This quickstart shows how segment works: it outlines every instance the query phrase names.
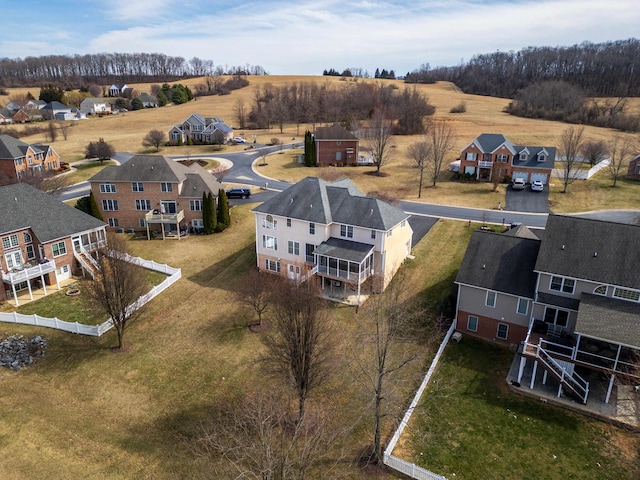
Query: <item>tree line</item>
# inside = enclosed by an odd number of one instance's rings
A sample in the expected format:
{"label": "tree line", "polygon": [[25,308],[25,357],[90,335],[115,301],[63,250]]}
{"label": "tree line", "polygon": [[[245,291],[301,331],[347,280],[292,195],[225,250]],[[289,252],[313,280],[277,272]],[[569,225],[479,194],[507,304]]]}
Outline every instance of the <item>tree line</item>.
{"label": "tree line", "polygon": [[69,88],[78,88],[89,83],[135,83],[159,81],[163,82],[174,81],[180,78],[214,75],[267,75],[265,69],[258,65],[230,66],[214,65],[213,60],[205,60],[195,57],[189,60],[179,56],[171,56],[160,53],[98,53],[100,54],[53,55],[19,58],[0,58],[0,85],[4,87],[30,86],[45,83],[50,83]]}
{"label": "tree line", "polygon": [[441,80],[453,82],[466,93],[486,95],[507,98],[513,98],[519,90],[531,84],[554,80],[563,81],[580,88],[589,96],[623,97],[640,95],[640,78],[637,74],[640,68],[640,39],[630,39],[599,43],[584,42],[578,45],[550,47],[528,47],[519,51],[501,52],[474,55],[468,63],[452,67],[439,67],[432,70],[427,63],[404,77],[407,83],[431,83]]}

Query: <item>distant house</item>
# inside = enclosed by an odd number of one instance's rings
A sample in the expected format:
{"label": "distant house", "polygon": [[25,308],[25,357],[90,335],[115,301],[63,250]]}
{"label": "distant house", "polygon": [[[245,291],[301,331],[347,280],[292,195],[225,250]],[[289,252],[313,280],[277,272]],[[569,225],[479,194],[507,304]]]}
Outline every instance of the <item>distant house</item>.
{"label": "distant house", "polygon": [[124,96],[123,94],[125,90],[125,89],[130,88],[125,84],[112,84],[109,88],[109,96],[112,97],[119,97]]}
{"label": "distant house", "polygon": [[320,127],[316,128],[314,136],[316,152],[316,158],[317,164],[322,166],[333,165],[358,165],[359,149],[359,141],[358,137],[339,124],[328,127]]}
{"label": "distant house", "polygon": [[44,120],[70,120],[77,117],[73,110],[77,111],[77,109],[65,105],[57,101],[52,101],[43,106],[40,110]]}
{"label": "distant house", "polygon": [[565,392],[585,404],[589,395],[589,379],[604,377],[607,385],[606,402],[608,402],[614,385],[622,379],[640,384],[640,377],[633,366],[640,353],[640,259],[636,249],[640,242],[640,226],[569,216],[549,215],[541,241],[523,225],[502,234],[478,230],[473,233],[456,279],[458,290],[456,325],[457,331],[519,350],[520,362],[517,383],[522,381],[525,369],[532,373],[527,383],[532,389],[535,382],[545,383],[548,377],[559,383],[558,396]]}
{"label": "distant house", "polygon": [[141,100],[142,103],[144,108],[153,108],[158,107],[158,102],[157,98],[153,95],[146,93],[141,93],[137,98]]}
{"label": "distant house", "polygon": [[86,256],[90,255],[98,249],[106,246],[105,223],[80,211],[25,183],[19,183],[0,187],[0,238],[0,271],[2,279],[2,288],[0,288],[0,302],[13,298],[18,304],[18,296],[26,290],[33,300],[33,289],[43,288],[45,295],[61,288],[59,282],[90,268]]}
{"label": "distant house", "polygon": [[26,175],[35,175],[40,174],[46,171],[52,171],[60,168],[60,158],[56,151],[50,146],[39,144],[28,144],[17,139],[9,135],[0,134],[0,183],[14,183],[25,179]]}
{"label": "distant house", "polygon": [[13,118],[15,114],[14,112],[6,108],[0,108],[0,124],[9,124],[13,123]]}
{"label": "distant house", "polygon": [[180,143],[186,144],[190,140],[195,144],[222,144],[231,141],[233,137],[233,129],[225,123],[222,119],[215,117],[205,117],[196,113],[192,114],[179,125],[175,125],[168,131],[169,140],[172,145],[176,145]]}
{"label": "distant house", "polygon": [[108,166],[88,180],[102,217],[108,222],[109,227],[131,230],[156,230],[163,234],[176,234],[190,229],[197,230],[203,229],[202,204],[203,193],[211,193],[216,198],[222,186],[213,175],[196,163],[188,166],[159,155],[136,155],[121,166]]}
{"label": "distant house", "polygon": [[634,180],[640,180],[640,154],[630,160],[627,173],[627,178]]}
{"label": "distant house", "polygon": [[86,115],[102,115],[111,113],[111,104],[104,99],[100,98],[90,97],[92,98],[86,98],[81,102],[80,107],[80,112]]}
{"label": "distant house", "polygon": [[19,108],[13,115],[13,123],[26,123],[38,118],[41,118],[39,114],[38,115],[38,110],[28,110],[23,108]]}
{"label": "distant house", "polygon": [[47,102],[40,100],[30,99],[28,100],[12,101],[8,103],[6,107],[10,110],[16,111],[20,109],[24,109],[26,111],[33,111],[41,109]]}
{"label": "distant house", "polygon": [[360,304],[362,293],[380,292],[385,289],[402,263],[411,254],[412,229],[408,222],[409,215],[397,208],[382,201],[362,194],[350,180],[344,179],[330,183],[314,177],[307,177],[253,209],[255,216],[257,265],[260,270],[298,281],[309,280],[317,283],[327,297],[348,303]]}
{"label": "distant house", "polygon": [[482,134],[461,150],[459,173],[470,175],[474,178],[481,181],[490,181],[495,178],[501,181],[504,177],[515,178],[523,178],[527,184],[539,179],[544,184],[548,183],[555,162],[556,152],[556,147],[528,146],[515,145],[502,134]]}

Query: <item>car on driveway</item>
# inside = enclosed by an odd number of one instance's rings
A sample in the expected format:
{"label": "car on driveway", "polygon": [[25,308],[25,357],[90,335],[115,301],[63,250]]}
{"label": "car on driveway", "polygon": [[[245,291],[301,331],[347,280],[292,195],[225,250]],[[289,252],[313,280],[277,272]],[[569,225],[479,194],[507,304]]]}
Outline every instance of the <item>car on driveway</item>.
{"label": "car on driveway", "polygon": [[524,190],[526,186],[526,181],[522,178],[514,178],[512,185],[513,190]]}
{"label": "car on driveway", "polygon": [[236,143],[246,143],[246,139],[245,139],[241,137],[234,137],[233,140]]}
{"label": "car on driveway", "polygon": [[247,188],[231,188],[233,189],[226,190],[226,194],[227,198],[243,198],[241,199],[249,198],[251,194],[250,190]]}
{"label": "car on driveway", "polygon": [[544,190],[544,185],[541,180],[536,180],[531,183],[531,190],[539,192]]}

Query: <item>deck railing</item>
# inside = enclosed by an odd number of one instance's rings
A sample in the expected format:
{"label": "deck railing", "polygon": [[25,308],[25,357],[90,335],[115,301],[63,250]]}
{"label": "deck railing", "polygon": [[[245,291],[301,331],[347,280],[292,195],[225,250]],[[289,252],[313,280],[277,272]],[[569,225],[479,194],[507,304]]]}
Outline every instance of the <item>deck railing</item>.
{"label": "deck railing", "polygon": [[20,270],[16,269],[9,272],[2,272],[2,278],[3,282],[11,284],[16,284],[24,282],[28,280],[40,277],[42,275],[55,271],[56,265],[54,260],[48,260],[33,266],[29,266],[29,264],[24,264]]}

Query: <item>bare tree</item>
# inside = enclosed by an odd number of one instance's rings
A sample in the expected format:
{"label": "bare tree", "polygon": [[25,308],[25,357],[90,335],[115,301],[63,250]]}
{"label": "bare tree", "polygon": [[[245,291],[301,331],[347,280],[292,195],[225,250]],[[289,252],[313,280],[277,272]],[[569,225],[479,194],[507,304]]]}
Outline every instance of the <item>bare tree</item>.
{"label": "bare tree", "polygon": [[247,118],[246,106],[242,98],[238,98],[234,103],[233,109],[239,128],[244,129],[246,125],[246,116]]}
{"label": "bare tree", "polygon": [[47,130],[45,134],[46,137],[48,141],[53,142],[57,139],[58,134],[56,126],[53,121],[50,121],[47,126]]}
{"label": "bare tree", "polygon": [[608,152],[608,148],[607,144],[603,141],[588,141],[583,144],[582,152],[583,156],[588,160],[591,166],[594,166],[605,158]]}
{"label": "bare tree", "polygon": [[427,127],[426,136],[430,141],[431,145],[431,155],[428,164],[428,171],[432,181],[432,185],[435,186],[440,176],[446,156],[454,147],[455,133],[451,125],[444,120],[435,120],[430,122]]}
{"label": "bare tree", "polygon": [[272,323],[270,333],[263,338],[267,353],[264,359],[264,364],[270,372],[283,378],[288,384],[293,385],[298,397],[298,418],[302,419],[305,412],[305,403],[311,391],[327,380],[330,372],[332,347],[331,328],[323,309],[324,301],[318,297],[318,291],[308,282],[298,284],[285,280],[274,293]]}
{"label": "bare tree", "polygon": [[104,160],[109,160],[115,153],[115,148],[111,144],[107,142],[101,137],[97,142],[90,142],[85,149],[86,157],[89,158],[97,158],[100,162],[102,164]]}
{"label": "bare tree", "polygon": [[67,140],[69,132],[69,128],[70,128],[69,124],[65,124],[67,123],[60,125],[59,129],[65,141]]}
{"label": "bare tree", "polygon": [[268,308],[271,302],[270,296],[272,288],[271,281],[278,279],[270,278],[264,278],[269,274],[263,273],[256,269],[252,269],[246,277],[241,282],[236,292],[240,301],[246,304],[252,308],[258,316],[258,326],[262,325],[262,315]]}
{"label": "bare tree", "polygon": [[[346,429],[332,426],[330,412],[322,411],[306,412],[304,416],[296,421],[292,421],[288,407],[290,399],[279,391],[271,389],[251,392],[241,399],[226,403],[214,413],[212,417],[203,427],[203,434],[198,438],[195,448],[196,453],[210,462],[215,478],[239,478],[261,480],[305,479],[310,477],[321,467],[324,475],[329,475],[333,478],[340,478],[338,463],[342,455],[335,445],[341,445]],[[331,465],[330,454],[338,456]]]}
{"label": "bare tree", "polygon": [[381,168],[389,162],[392,156],[391,145],[392,147],[392,129],[390,121],[384,117],[384,112],[379,111],[375,113],[370,126],[366,129],[363,140],[364,147],[370,151],[375,165],[377,174],[380,175]]}
{"label": "bare tree", "polygon": [[409,157],[418,169],[419,179],[419,185],[418,198],[421,198],[421,192],[423,184],[424,171],[426,167],[427,162],[431,155],[431,144],[426,140],[424,139],[417,142],[410,144],[407,151]]}
{"label": "bare tree", "polygon": [[394,404],[393,400],[398,383],[402,378],[401,369],[415,359],[425,345],[413,349],[411,343],[416,339],[416,327],[418,319],[423,319],[427,314],[418,306],[403,296],[408,278],[399,272],[384,293],[370,297],[362,308],[367,327],[362,329],[361,337],[357,343],[361,348],[355,355],[356,377],[370,395],[370,407],[372,411],[373,429],[373,444],[369,460],[373,463],[381,463],[383,459],[383,445],[382,438],[383,424],[387,418],[395,414],[392,409]]}
{"label": "bare tree", "polygon": [[155,147],[157,152],[160,150],[160,146],[166,142],[166,136],[165,132],[155,129],[148,132],[143,139],[142,145],[146,147]]}
{"label": "bare tree", "polygon": [[619,179],[620,174],[626,172],[627,167],[632,155],[633,149],[631,144],[628,140],[624,139],[617,135],[614,136],[609,145],[610,157],[610,162],[608,168],[613,180],[612,187],[616,188],[618,177]]}
{"label": "bare tree", "polygon": [[580,170],[579,154],[582,150],[584,127],[574,127],[572,126],[562,132],[558,149],[562,163],[562,176],[563,188],[562,193],[566,193],[569,185],[577,178]]}
{"label": "bare tree", "polygon": [[88,296],[95,305],[103,310],[110,316],[118,337],[118,348],[122,349],[124,345],[124,334],[129,322],[139,314],[140,297],[146,293],[147,285],[146,275],[142,267],[128,259],[126,240],[111,231],[107,235],[108,249],[102,252],[98,260],[99,272],[95,272],[94,279],[88,284],[87,289]]}

